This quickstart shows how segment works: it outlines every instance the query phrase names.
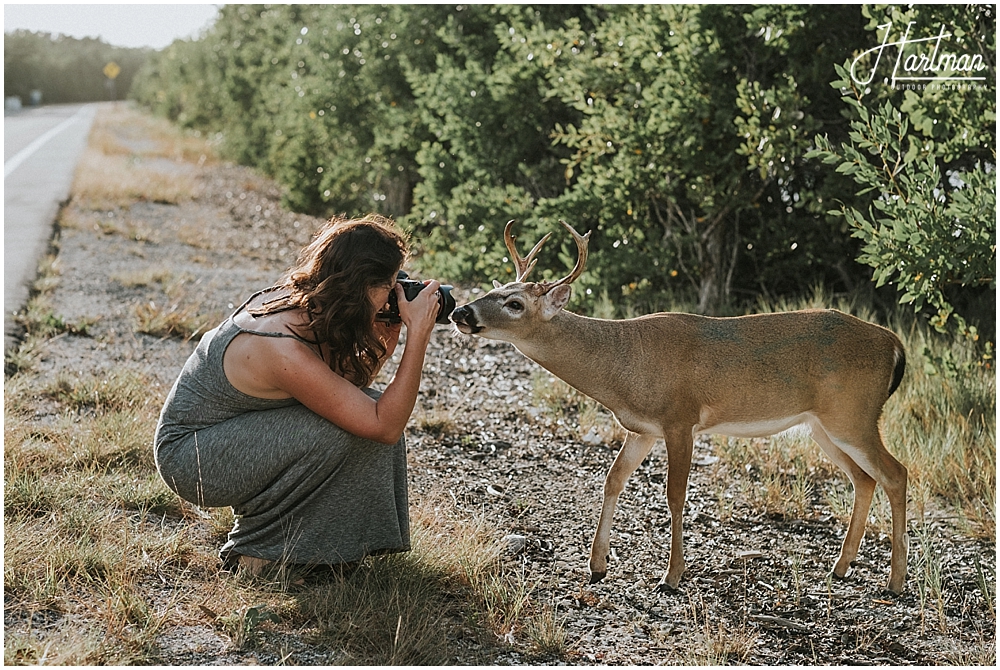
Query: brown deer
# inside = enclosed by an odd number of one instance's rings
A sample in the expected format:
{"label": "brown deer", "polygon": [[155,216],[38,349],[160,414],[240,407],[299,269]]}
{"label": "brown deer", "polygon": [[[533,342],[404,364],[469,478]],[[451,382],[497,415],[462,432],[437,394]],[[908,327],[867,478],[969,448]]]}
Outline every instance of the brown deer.
{"label": "brown deer", "polygon": [[833,575],[844,578],[859,550],[876,484],[883,486],[891,505],[892,531],[889,591],[902,592],[907,558],[906,511],[907,469],[884,448],[878,424],[882,407],[900,383],[905,367],[904,349],[898,337],[889,330],[835,310],[809,310],[720,318],[681,313],[661,313],[621,320],[589,318],[563,310],[571,295],[571,284],[584,272],[589,234],[582,236],[561,220],[576,242],[579,258],[570,275],[553,282],[526,282],[539,250],[551,234],[545,235],[524,259],[516,252],[510,221],[503,236],[516,268],[515,281],[502,285],[494,280],[494,290],[453,312],[452,319],[460,332],[512,343],[524,355],[609,409],[628,433],[605,479],[603,506],[590,553],[590,582],[595,583],[606,575],[612,517],[625,483],[660,438],[664,439],[668,456],[667,499],[671,515],[671,551],[664,583],[675,589],[684,571],[682,517],[695,435],[718,434],[739,437],[766,437],[801,424],[807,426],[818,445],[851,478],[855,493],[852,515]]}

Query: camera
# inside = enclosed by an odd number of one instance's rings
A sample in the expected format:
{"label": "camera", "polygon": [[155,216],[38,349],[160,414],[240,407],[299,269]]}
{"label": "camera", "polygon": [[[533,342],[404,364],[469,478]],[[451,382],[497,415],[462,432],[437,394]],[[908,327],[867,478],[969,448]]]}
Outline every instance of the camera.
{"label": "camera", "polygon": [[[449,316],[456,306],[456,301],[450,292],[453,287],[449,285],[441,285],[439,289],[439,310],[436,323],[441,324],[449,324]],[[401,322],[396,293],[393,289],[388,295],[388,308],[377,313],[376,320],[383,322],[394,324]],[[408,279],[408,273],[399,270],[397,277],[397,283],[403,287],[404,295],[407,301],[411,301],[426,286],[421,282]]]}

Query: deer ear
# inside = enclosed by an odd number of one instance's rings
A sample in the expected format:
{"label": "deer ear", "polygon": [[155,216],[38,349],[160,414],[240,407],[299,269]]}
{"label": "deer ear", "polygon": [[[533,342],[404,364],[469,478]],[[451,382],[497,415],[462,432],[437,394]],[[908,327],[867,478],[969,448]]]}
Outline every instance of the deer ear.
{"label": "deer ear", "polygon": [[494,288],[500,288],[503,286],[499,281],[495,280],[494,279],[492,283]]}
{"label": "deer ear", "polygon": [[542,297],[542,306],[541,315],[544,320],[548,320],[554,317],[556,313],[562,310],[568,302],[571,296],[572,290],[568,284],[564,284],[556,287]]}

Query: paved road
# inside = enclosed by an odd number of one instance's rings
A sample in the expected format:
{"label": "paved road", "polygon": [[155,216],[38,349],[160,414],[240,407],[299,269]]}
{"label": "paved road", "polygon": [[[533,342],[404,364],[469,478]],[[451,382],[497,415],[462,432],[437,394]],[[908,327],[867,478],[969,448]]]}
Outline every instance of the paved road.
{"label": "paved road", "polygon": [[12,317],[27,301],[29,288],[36,276],[38,262],[46,251],[60,205],[69,195],[73,174],[84,148],[97,105],[55,105],[4,115],[4,330],[5,350],[12,344],[16,327]]}

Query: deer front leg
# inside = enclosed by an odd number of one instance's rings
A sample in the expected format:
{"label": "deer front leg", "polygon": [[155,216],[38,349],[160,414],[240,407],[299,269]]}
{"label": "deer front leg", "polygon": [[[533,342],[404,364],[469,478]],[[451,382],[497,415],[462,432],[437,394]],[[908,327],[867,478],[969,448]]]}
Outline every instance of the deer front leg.
{"label": "deer front leg", "polygon": [[693,433],[691,427],[687,427],[664,432],[668,457],[667,500],[671,515],[671,550],[667,573],[663,579],[667,586],[676,588],[685,569],[683,550],[683,513],[686,497],[686,489],[690,471],[693,447]]}
{"label": "deer front leg", "polygon": [[618,498],[625,486],[626,481],[650,452],[657,437],[629,432],[606,477],[604,485],[604,499],[599,522],[592,545],[589,563],[591,584],[598,582],[606,576],[607,568],[607,559],[610,549],[610,535],[612,520]]}

